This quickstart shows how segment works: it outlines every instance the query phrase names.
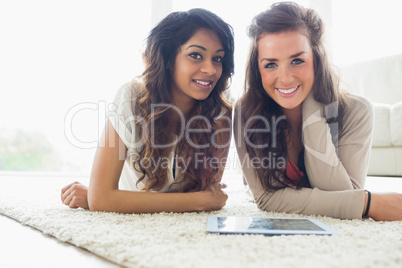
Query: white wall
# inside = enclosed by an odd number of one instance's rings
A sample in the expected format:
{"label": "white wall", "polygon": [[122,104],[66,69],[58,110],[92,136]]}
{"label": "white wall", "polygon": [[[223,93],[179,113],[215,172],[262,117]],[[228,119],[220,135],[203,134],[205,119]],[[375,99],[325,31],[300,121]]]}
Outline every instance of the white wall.
{"label": "white wall", "polygon": [[[120,86],[142,71],[141,51],[143,42],[150,28],[151,20],[151,2],[124,0],[115,1],[95,0],[76,0],[62,1],[40,0],[31,1],[17,0],[0,2],[0,120],[0,131],[17,128],[32,132],[37,131],[44,133],[67,162],[74,162],[78,165],[65,164],[65,169],[84,169],[88,171],[91,161],[93,150],[79,150],[68,142],[64,135],[65,118],[71,108],[77,104],[86,103],[96,104],[100,101],[110,101]],[[77,140],[88,142],[97,139],[98,135],[98,119],[98,111],[88,109],[76,114],[72,123]],[[83,161],[83,155],[90,155]]]}
{"label": "white wall", "polygon": [[[77,165],[65,164],[65,170],[72,171],[79,170],[89,172],[93,151],[89,149],[78,149],[67,140],[64,133],[65,119],[71,108],[78,104],[89,103],[88,109],[80,111],[72,120],[73,133],[78,141],[89,142],[96,140],[103,126],[98,126],[99,122],[98,110],[90,108],[110,101],[118,88],[125,82],[142,72],[141,48],[144,40],[151,27],[171,11],[200,7],[207,8],[219,15],[234,27],[236,47],[235,53],[236,71],[232,85],[233,96],[237,98],[243,89],[244,70],[249,44],[246,29],[253,16],[264,10],[274,1],[260,0],[239,1],[227,0],[206,0],[202,1],[182,0],[161,0],[143,1],[121,0],[117,1],[95,0],[73,0],[67,1],[35,0],[0,1],[0,131],[16,128],[44,132],[66,162],[73,162]],[[299,0],[300,4],[317,9],[327,24],[328,40],[335,63],[341,65],[398,53],[402,53],[402,38],[399,33],[400,17],[398,0],[371,1],[367,0]]]}

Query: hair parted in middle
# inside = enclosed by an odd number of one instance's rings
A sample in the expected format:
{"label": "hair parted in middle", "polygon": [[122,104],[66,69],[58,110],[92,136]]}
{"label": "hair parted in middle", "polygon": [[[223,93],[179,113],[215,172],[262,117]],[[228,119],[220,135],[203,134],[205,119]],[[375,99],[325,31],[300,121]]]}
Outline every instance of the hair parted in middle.
{"label": "hair parted in middle", "polygon": [[[185,192],[199,190],[203,187],[212,185],[214,176],[218,171],[217,167],[207,172],[204,168],[197,168],[194,155],[198,152],[206,157],[213,157],[218,148],[211,145],[205,148],[195,148],[189,143],[202,144],[210,144],[213,136],[219,145],[230,133],[224,133],[218,130],[226,126],[230,129],[230,122],[227,124],[221,120],[215,120],[225,110],[225,116],[231,117],[231,105],[224,95],[229,86],[230,79],[234,72],[234,40],[232,27],[215,14],[205,9],[196,8],[188,11],[174,12],[165,17],[156,27],[152,29],[147,39],[146,48],[143,54],[145,69],[141,77],[142,85],[137,97],[138,114],[142,119],[136,122],[141,131],[152,136],[156,144],[170,144],[174,141],[176,128],[169,123],[169,113],[172,109],[172,82],[175,65],[175,60],[181,46],[185,43],[200,29],[205,29],[214,31],[220,39],[225,53],[222,63],[222,74],[215,87],[205,100],[195,100],[195,105],[187,116],[186,120],[201,114],[207,120],[209,124],[203,120],[194,120],[191,129],[207,129],[211,128],[211,132],[206,131],[189,134],[190,142],[183,138],[177,144],[176,150],[182,159],[189,159],[190,163],[185,171],[185,175],[174,183],[181,185],[180,191]],[[163,187],[167,179],[168,169],[161,167],[148,168],[148,161],[165,157],[171,152],[171,148],[156,148],[148,138],[140,151],[138,160],[133,164],[135,169],[141,171],[143,175],[138,182],[143,180],[147,175],[147,182],[144,190],[158,190]],[[152,104],[166,104],[162,107],[157,107],[151,110]],[[184,168],[183,163],[178,162],[178,166]]]}
{"label": "hair parted in middle", "polygon": [[[340,91],[337,77],[330,64],[325,48],[323,35],[324,31],[323,23],[316,11],[301,6],[293,2],[282,2],[274,4],[267,10],[255,16],[248,30],[248,34],[251,39],[250,51],[246,70],[245,89],[243,95],[239,101],[241,110],[241,117],[244,122],[251,117],[263,115],[266,119],[273,117],[277,119],[284,115],[279,105],[268,95],[264,89],[258,66],[258,42],[263,35],[290,31],[294,31],[307,36],[313,52],[314,72],[314,82],[312,88],[313,95],[315,100],[326,105],[335,103],[335,111],[331,111],[331,116],[326,116],[328,123],[338,123],[338,129],[340,134],[342,129],[341,119],[346,107],[345,93]],[[257,157],[262,159],[269,154],[287,159],[287,144],[289,140],[288,134],[290,129],[290,124],[285,120],[281,120],[277,125],[275,145],[271,143],[272,139],[271,133],[248,132],[248,139],[255,144],[269,144],[264,148],[256,148],[246,143],[246,148],[250,158]],[[271,191],[287,187],[281,178],[287,174],[277,168],[266,168],[260,167],[255,169],[265,190]],[[304,166],[303,150],[299,156],[299,167],[305,175],[300,181],[297,187],[299,189],[309,181]],[[247,126],[252,129],[263,128],[262,122],[255,121]]]}

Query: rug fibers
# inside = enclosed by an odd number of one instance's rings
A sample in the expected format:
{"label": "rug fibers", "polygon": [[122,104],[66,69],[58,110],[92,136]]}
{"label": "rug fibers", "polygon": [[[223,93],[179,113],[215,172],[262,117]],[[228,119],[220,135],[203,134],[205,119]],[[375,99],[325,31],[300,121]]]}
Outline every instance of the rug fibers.
{"label": "rug fibers", "polygon": [[290,267],[402,267],[402,222],[377,222],[370,220],[343,220],[318,216],[309,216],[317,219],[337,230],[341,234],[333,236],[274,236],[252,235],[228,235],[210,234],[205,231],[208,215],[279,217],[304,217],[301,215],[266,212],[260,211],[253,202],[248,202],[239,178],[225,180],[229,186],[226,191],[230,195],[226,205],[221,211],[193,213],[121,214],[115,213],[91,212],[81,209],[70,209],[60,203],[60,190],[66,180],[51,179],[35,179],[20,181],[16,180],[0,180],[0,213],[10,217],[24,224],[35,228],[64,242],[70,243],[125,267]]}

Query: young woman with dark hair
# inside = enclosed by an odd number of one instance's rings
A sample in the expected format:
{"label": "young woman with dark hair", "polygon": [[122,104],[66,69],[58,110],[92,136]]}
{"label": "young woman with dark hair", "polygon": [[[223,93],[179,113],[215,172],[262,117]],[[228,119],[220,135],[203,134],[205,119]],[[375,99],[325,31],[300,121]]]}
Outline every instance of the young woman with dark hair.
{"label": "young woman with dark hair", "polygon": [[114,101],[115,108],[109,115],[102,139],[96,153],[91,174],[89,189],[77,182],[68,185],[62,189],[61,197],[64,204],[74,208],[80,207],[88,208],[92,211],[109,211],[127,213],[206,211],[221,209],[225,204],[227,196],[222,190],[221,180],[230,144],[231,126],[231,104],[225,99],[224,94],[234,70],[234,45],[232,28],[214,13],[203,9],[192,9],[186,12],[173,12],[160,22],[149,34],[143,58],[145,65],[145,70],[141,76],[121,88]]}

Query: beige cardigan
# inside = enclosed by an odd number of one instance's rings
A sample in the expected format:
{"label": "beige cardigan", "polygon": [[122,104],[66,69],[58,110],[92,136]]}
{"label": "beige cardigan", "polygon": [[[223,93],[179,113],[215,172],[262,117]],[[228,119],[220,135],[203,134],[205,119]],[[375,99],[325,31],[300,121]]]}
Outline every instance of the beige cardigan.
{"label": "beige cardigan", "polygon": [[333,217],[348,219],[361,218],[364,206],[364,186],[368,168],[371,147],[373,123],[373,106],[367,99],[356,95],[350,95],[349,108],[343,119],[343,131],[338,143],[336,134],[331,136],[331,130],[336,133],[336,125],[330,127],[323,115],[323,110],[329,108],[318,102],[310,94],[303,103],[303,133],[305,149],[304,157],[306,169],[310,182],[311,188],[303,188],[297,191],[294,187],[290,187],[272,192],[264,190],[250,162],[245,145],[244,126],[240,116],[239,105],[236,107],[234,119],[234,134],[237,150],[244,175],[253,194],[256,203],[261,210],[293,213],[298,213],[306,215],[325,215]]}

